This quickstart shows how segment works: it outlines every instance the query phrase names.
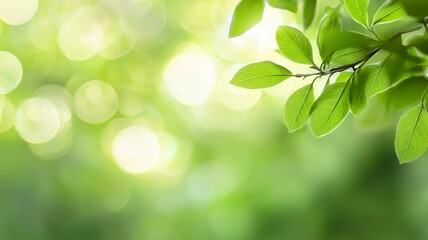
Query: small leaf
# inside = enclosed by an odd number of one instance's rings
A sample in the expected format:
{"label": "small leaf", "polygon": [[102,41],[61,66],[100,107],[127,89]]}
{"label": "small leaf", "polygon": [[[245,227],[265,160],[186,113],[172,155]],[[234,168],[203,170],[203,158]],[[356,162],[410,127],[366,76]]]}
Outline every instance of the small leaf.
{"label": "small leaf", "polygon": [[403,7],[401,3],[399,2],[386,1],[378,10],[376,13],[373,21],[373,25],[380,23],[392,22],[406,16],[406,12]]}
{"label": "small leaf", "polygon": [[303,12],[303,25],[305,29],[309,27],[312,23],[316,13],[316,10],[317,0],[306,0],[304,1]]}
{"label": "small leaf", "polygon": [[399,160],[401,164],[413,161],[422,155],[428,146],[428,113],[423,107],[419,106],[415,107],[404,114],[401,118],[397,126],[395,141],[395,149]]}
{"label": "small leaf", "polygon": [[367,103],[367,98],[365,92],[365,88],[367,77],[363,72],[358,71],[357,70],[351,79],[350,91],[349,96],[349,104],[351,112],[356,116],[366,107]]}
{"label": "small leaf", "polygon": [[330,85],[326,88],[319,98],[314,104],[311,110],[311,128],[314,135],[318,137],[323,136],[329,133],[337,127],[345,118],[349,112],[349,107],[348,103],[349,91],[348,82],[342,82]]}
{"label": "small leaf", "polygon": [[326,14],[324,18],[321,21],[318,32],[317,39],[317,44],[319,49],[320,55],[323,61],[332,55],[334,51],[329,51],[329,48],[331,48],[331,40],[334,39],[334,36],[341,31],[342,24],[337,14],[337,13],[336,9],[331,12]]}
{"label": "small leaf", "polygon": [[354,20],[360,24],[365,27],[367,27],[368,17],[368,10],[369,0],[342,0],[346,9],[350,15]]}
{"label": "small leaf", "polygon": [[229,37],[236,37],[244,33],[251,28],[261,21],[263,16],[264,6],[264,0],[242,0],[237,6],[235,10],[230,28]]}
{"label": "small leaf", "polygon": [[291,76],[292,74],[289,70],[281,66],[269,61],[261,62],[250,64],[242,68],[237,72],[233,78],[230,83],[236,86],[251,89],[267,88],[278,84]]}
{"label": "small leaf", "polygon": [[287,57],[288,59],[297,63],[306,64],[314,64],[313,62],[312,47],[309,41],[302,32],[292,27],[286,26],[279,26],[276,34],[276,38],[278,46],[283,55]]}
{"label": "small leaf", "polygon": [[284,113],[284,120],[290,132],[294,131],[302,127],[306,123],[309,118],[309,114],[315,98],[314,95],[314,91],[313,84],[309,84],[301,88],[292,94],[286,103]]}
{"label": "small leaf", "polygon": [[282,9],[290,11],[294,13],[298,13],[297,12],[298,1],[296,0],[267,0],[268,4],[273,7],[276,8]]}

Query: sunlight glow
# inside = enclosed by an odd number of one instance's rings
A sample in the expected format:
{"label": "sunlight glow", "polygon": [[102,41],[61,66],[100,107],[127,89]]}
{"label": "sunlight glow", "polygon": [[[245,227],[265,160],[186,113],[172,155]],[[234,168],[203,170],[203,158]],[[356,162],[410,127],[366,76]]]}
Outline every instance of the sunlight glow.
{"label": "sunlight glow", "polygon": [[124,170],[131,173],[141,173],[149,170],[154,167],[159,158],[161,147],[157,135],[152,130],[140,125],[134,125],[124,129],[117,134],[113,142],[112,151],[113,156],[118,165]]}
{"label": "sunlight glow", "polygon": [[164,80],[165,88],[172,97],[181,103],[192,106],[201,105],[207,102],[211,95],[215,86],[216,76],[216,72],[213,59],[207,54],[195,47],[190,47],[173,58],[168,64],[164,73]]}

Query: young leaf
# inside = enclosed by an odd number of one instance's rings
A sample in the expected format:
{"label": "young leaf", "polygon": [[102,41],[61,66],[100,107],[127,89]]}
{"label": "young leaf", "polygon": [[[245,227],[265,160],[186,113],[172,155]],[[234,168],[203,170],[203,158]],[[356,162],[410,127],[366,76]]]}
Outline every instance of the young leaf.
{"label": "young leaf", "polygon": [[368,17],[368,10],[369,0],[342,0],[346,9],[350,15],[354,20],[360,24],[365,27],[367,27]]}
{"label": "young leaf", "polygon": [[407,66],[408,62],[402,59],[397,56],[390,54],[387,58],[376,65],[371,65],[365,68],[361,69],[362,73],[367,76],[366,80],[365,91],[367,97],[371,97],[390,88],[394,86],[401,81],[409,77],[410,71]]}
{"label": "young leaf", "polygon": [[373,25],[380,23],[391,22],[399,19],[405,16],[406,16],[406,12],[403,7],[401,3],[399,2],[386,1],[377,11],[373,20]]}
{"label": "young leaf", "polygon": [[341,74],[340,72],[340,76],[339,74],[335,81],[335,83],[345,82],[349,80],[350,80],[351,77],[353,73],[351,72],[342,72]]}
{"label": "young leaf", "polygon": [[284,120],[290,132],[294,131],[302,127],[306,123],[309,118],[309,114],[315,98],[314,93],[313,84],[309,84],[301,88],[292,94],[286,103],[284,113]]}
{"label": "young leaf", "polygon": [[423,107],[419,106],[415,107],[404,114],[401,118],[397,126],[395,141],[395,149],[399,160],[401,164],[413,161],[422,155],[428,146],[428,113]]}
{"label": "young leaf", "polygon": [[264,0],[242,0],[237,6],[235,10],[230,28],[229,37],[236,37],[242,34],[258,23],[262,19],[263,15],[264,7]]}
{"label": "young leaf", "polygon": [[313,21],[314,18],[316,13],[316,8],[317,0],[306,0],[304,1],[303,14],[303,25],[305,29],[309,27]]}
{"label": "young leaf", "polygon": [[323,61],[325,60],[332,55],[334,51],[329,51],[330,48],[331,50],[331,40],[334,39],[334,36],[341,31],[342,24],[337,14],[337,13],[336,9],[331,12],[326,14],[324,18],[321,21],[318,32],[317,39],[317,43],[320,54],[321,57]]}
{"label": "young leaf", "polygon": [[345,118],[349,112],[349,107],[348,103],[349,91],[348,82],[342,82],[340,83],[336,83],[328,86],[314,104],[311,110],[311,127],[312,131],[316,137],[320,137],[326,135],[338,126]]}
{"label": "young leaf", "polygon": [[367,76],[364,72],[356,71],[354,75],[352,76],[350,88],[349,99],[349,104],[351,112],[356,116],[366,107],[367,103],[367,98],[365,92],[365,86],[367,78]]}
{"label": "young leaf", "polygon": [[286,26],[279,26],[276,34],[276,38],[278,46],[283,55],[292,61],[303,64],[314,64],[313,62],[312,47],[309,41],[302,32],[292,27]]}
{"label": "young leaf", "polygon": [[340,66],[347,65],[355,63],[357,63],[364,60],[368,55],[374,51],[374,47],[366,47],[362,48],[356,47],[351,47],[349,48],[341,49],[335,52],[334,53],[330,60],[330,64],[334,66]]}
{"label": "young leaf", "polygon": [[296,0],[267,0],[268,4],[273,7],[276,8],[287,10],[292,12],[295,13],[297,12],[298,1]]}
{"label": "young leaf", "polygon": [[236,86],[251,89],[267,88],[278,84],[291,76],[292,74],[289,70],[281,66],[269,61],[261,62],[250,64],[242,68],[237,72],[233,78],[230,83]]}

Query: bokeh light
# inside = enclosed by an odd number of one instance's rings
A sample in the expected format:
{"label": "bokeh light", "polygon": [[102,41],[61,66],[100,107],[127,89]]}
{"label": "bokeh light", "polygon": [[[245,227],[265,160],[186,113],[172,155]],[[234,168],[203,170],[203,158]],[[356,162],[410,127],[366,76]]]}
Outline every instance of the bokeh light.
{"label": "bokeh light", "polygon": [[23,73],[23,69],[21,63],[17,57],[13,54],[9,52],[0,51],[0,94],[8,93],[18,86],[22,78]]}
{"label": "bokeh light", "polygon": [[61,125],[60,114],[54,103],[49,100],[45,98],[39,97],[35,97],[27,100],[21,104],[18,108],[16,115],[16,129],[23,139],[31,143],[42,143],[47,142],[52,139],[56,135],[59,130]]}
{"label": "bokeh light", "polygon": [[102,27],[97,19],[97,13],[101,10],[85,7],[75,13],[75,15],[71,18],[61,27],[58,37],[58,42],[61,49],[66,56],[72,60],[81,61],[87,60],[93,57],[101,50],[104,37]]}
{"label": "bokeh light", "polygon": [[181,103],[192,106],[199,105],[207,102],[211,95],[214,89],[216,80],[216,73],[215,64],[212,58],[197,47],[195,46],[189,46],[182,52],[174,57],[168,64],[164,73],[164,84],[167,91],[173,98]]}
{"label": "bokeh light", "polygon": [[11,103],[9,99],[4,96],[0,96],[0,133],[3,133],[7,131],[14,125],[15,119],[15,108],[13,104]]}
{"label": "bokeh light", "polygon": [[37,10],[38,6],[38,0],[12,0],[14,1],[6,0],[0,0],[0,19],[1,19],[8,24],[13,25],[18,25],[23,24],[30,20],[35,14]]}
{"label": "bokeh light", "polygon": [[127,172],[134,173],[141,173],[153,168],[160,155],[160,144],[157,135],[151,130],[143,126],[137,126],[128,127],[119,132],[115,138],[112,145],[112,153],[118,165]]}
{"label": "bokeh light", "polygon": [[114,88],[109,84],[103,81],[99,80],[93,80],[83,84],[83,85],[78,88],[74,94],[74,110],[78,117],[84,121],[91,123],[101,123],[107,121],[114,115],[117,110],[118,106],[118,99],[117,94]]}

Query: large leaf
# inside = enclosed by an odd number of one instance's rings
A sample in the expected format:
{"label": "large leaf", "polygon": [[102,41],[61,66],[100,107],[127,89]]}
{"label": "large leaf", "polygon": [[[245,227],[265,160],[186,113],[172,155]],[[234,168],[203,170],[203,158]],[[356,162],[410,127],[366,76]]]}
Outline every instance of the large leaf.
{"label": "large leaf", "polygon": [[317,43],[320,55],[323,61],[325,60],[333,54],[334,50],[331,50],[332,40],[333,40],[335,35],[339,35],[337,34],[341,31],[341,27],[342,25],[339,16],[338,17],[337,11],[333,10],[331,12],[327,13],[321,21],[318,32],[317,39]]}
{"label": "large leaf", "polygon": [[365,92],[365,88],[367,77],[367,75],[363,73],[365,72],[356,71],[353,75],[351,81],[349,96],[349,104],[351,112],[356,116],[357,115],[366,107],[367,103],[367,98]]}
{"label": "large leaf", "polygon": [[297,12],[298,1],[296,0],[267,0],[268,4],[273,7],[276,8],[287,10],[292,12],[295,13]]}
{"label": "large leaf", "polygon": [[348,82],[343,82],[337,83],[328,86],[314,104],[311,110],[311,128],[314,135],[318,137],[323,136],[327,134],[336,128],[345,118],[349,112],[349,107],[348,103],[349,91]]}
{"label": "large leaf", "polygon": [[281,66],[269,61],[261,62],[250,64],[242,68],[237,72],[233,78],[230,83],[237,86],[250,89],[268,88],[278,84],[291,76],[292,74],[289,70]]}
{"label": "large leaf", "polygon": [[350,15],[354,20],[360,24],[365,27],[367,27],[368,17],[368,10],[369,0],[342,0],[346,9]]}
{"label": "large leaf", "polygon": [[401,118],[397,126],[395,141],[395,149],[400,163],[405,163],[410,162],[416,159],[422,155],[428,146],[428,113],[423,107],[419,106],[415,107],[404,114]]}
{"label": "large leaf", "polygon": [[316,13],[316,10],[317,0],[306,0],[304,1],[303,14],[303,24],[304,28],[308,28],[311,24],[312,23]]}
{"label": "large leaf", "polygon": [[312,46],[309,41],[302,32],[292,27],[286,26],[279,26],[276,33],[276,38],[278,46],[283,55],[292,61],[303,64],[313,64]]}
{"label": "large leaf", "polygon": [[403,5],[399,2],[386,1],[377,11],[373,20],[373,25],[380,23],[391,22],[399,19],[405,16],[406,16],[406,12],[404,9]]}
{"label": "large leaf", "polygon": [[290,132],[294,131],[302,127],[306,123],[309,118],[310,111],[315,99],[314,95],[314,91],[313,84],[309,84],[301,88],[292,94],[286,103],[284,113],[284,120]]}
{"label": "large leaf", "polygon": [[242,0],[237,6],[234,13],[229,33],[229,37],[234,37],[238,36],[242,34],[251,28],[259,22],[260,22],[263,16],[264,6],[264,0]]}

